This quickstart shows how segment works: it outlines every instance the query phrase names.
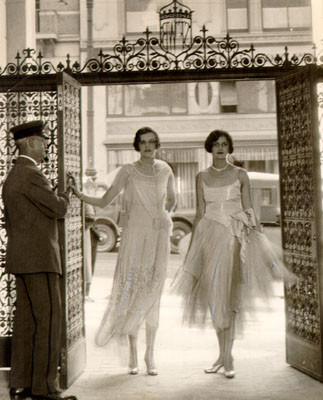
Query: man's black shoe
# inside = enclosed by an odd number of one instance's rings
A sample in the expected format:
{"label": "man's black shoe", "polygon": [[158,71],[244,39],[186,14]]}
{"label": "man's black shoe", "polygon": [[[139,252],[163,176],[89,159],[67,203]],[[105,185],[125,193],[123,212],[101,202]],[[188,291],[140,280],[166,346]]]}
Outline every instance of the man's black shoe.
{"label": "man's black shoe", "polygon": [[13,400],[24,399],[30,396],[31,396],[31,389],[29,388],[10,388],[9,395],[10,395],[10,399]]}
{"label": "man's black shoe", "polygon": [[47,395],[33,395],[31,396],[32,400],[77,400],[77,397],[73,395],[63,396],[58,395],[60,394],[51,394]]}

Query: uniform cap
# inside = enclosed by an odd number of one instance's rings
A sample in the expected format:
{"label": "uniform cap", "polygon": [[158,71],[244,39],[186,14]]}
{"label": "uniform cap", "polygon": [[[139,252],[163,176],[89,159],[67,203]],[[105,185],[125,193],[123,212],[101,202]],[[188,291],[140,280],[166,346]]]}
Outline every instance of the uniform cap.
{"label": "uniform cap", "polygon": [[25,123],[12,127],[10,130],[14,137],[14,141],[19,140],[27,137],[34,136],[39,136],[48,139],[48,138],[45,134],[44,136],[43,130],[45,125],[43,121],[41,120],[36,120],[32,121],[26,122]]}

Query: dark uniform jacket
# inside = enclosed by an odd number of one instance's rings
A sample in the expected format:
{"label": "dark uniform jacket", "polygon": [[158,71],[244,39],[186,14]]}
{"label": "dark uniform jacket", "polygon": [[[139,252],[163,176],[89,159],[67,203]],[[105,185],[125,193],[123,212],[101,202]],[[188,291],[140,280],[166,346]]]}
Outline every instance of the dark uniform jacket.
{"label": "dark uniform jacket", "polygon": [[43,174],[31,160],[19,156],[15,164],[9,173],[3,187],[3,196],[6,225],[8,240],[6,254],[6,272],[16,274],[42,272],[52,272],[61,273],[61,267],[57,220],[65,216],[69,201],[68,197],[64,194],[58,195],[53,191],[48,181]]}

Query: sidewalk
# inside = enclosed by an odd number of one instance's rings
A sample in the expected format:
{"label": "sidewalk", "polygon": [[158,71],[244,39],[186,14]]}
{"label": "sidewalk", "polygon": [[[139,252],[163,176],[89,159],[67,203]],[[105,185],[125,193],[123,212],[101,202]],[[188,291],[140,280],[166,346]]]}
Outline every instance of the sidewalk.
{"label": "sidewalk", "polygon": [[[203,368],[210,367],[217,357],[217,342],[214,330],[210,326],[203,330],[183,327],[181,323],[180,300],[168,294],[169,283],[180,260],[179,256],[172,256],[166,285],[161,304],[160,327],[156,343],[156,362],[159,376],[147,376],[143,359],[145,350],[145,330],[141,330],[138,342],[140,375],[132,376],[127,374],[127,355],[122,364],[115,348],[104,349],[95,346],[93,337],[107,303],[106,297],[110,291],[116,254],[104,255],[100,253],[90,295],[95,301],[86,303],[87,357],[87,367],[85,371],[65,394],[74,394],[81,400],[210,400],[323,400],[323,384],[285,364],[284,331],[284,305],[281,285],[277,284],[277,295],[274,300],[272,311],[259,314],[259,320],[248,323],[244,338],[235,342],[234,351],[236,375],[235,379],[226,379],[222,373],[208,375],[203,372]],[[9,399],[8,391],[0,380],[0,399]]]}

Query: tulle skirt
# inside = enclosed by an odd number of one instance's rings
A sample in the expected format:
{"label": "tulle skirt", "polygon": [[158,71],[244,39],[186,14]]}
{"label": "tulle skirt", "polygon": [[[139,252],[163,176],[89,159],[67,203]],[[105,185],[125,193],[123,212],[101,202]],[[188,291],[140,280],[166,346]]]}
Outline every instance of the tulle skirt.
{"label": "tulle skirt", "polygon": [[184,263],[178,271],[172,284],[171,291],[183,297],[183,321],[191,325],[197,325],[202,327],[210,315],[214,326],[218,329],[224,329],[230,326],[232,319],[232,313],[236,313],[236,333],[239,337],[242,332],[246,315],[256,310],[255,301],[263,300],[266,305],[273,294],[273,282],[278,279],[285,278],[287,286],[295,283],[297,278],[284,266],[281,248],[269,241],[265,235],[254,230],[240,222],[231,224],[227,226],[204,216],[196,226]]}

